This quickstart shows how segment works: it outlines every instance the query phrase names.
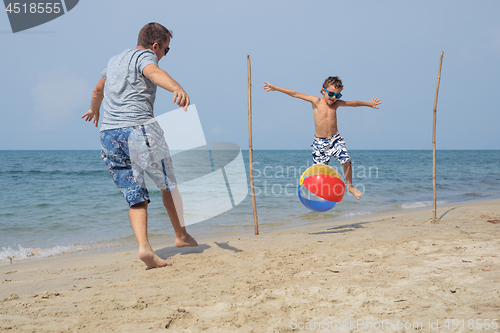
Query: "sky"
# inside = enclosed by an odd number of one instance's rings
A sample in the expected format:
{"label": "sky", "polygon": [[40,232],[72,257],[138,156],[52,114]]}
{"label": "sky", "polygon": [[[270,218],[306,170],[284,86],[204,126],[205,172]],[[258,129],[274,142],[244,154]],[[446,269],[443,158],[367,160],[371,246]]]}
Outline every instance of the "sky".
{"label": "sky", "polygon": [[[374,95],[383,100],[379,110],[365,107],[338,109],[338,127],[349,149],[432,149],[433,111],[441,50],[444,54],[437,110],[437,149],[500,149],[500,111],[496,101],[500,90],[500,0],[466,1],[459,0],[381,1],[344,0],[309,1],[161,0],[82,0],[70,11],[55,20],[22,32],[13,33],[6,12],[0,14],[1,61],[0,66],[0,150],[48,149],[53,150],[100,150],[98,129],[80,118],[89,108],[92,91],[110,57],[128,48],[135,48],[139,30],[148,22],[159,22],[174,32],[169,54],[158,63],[187,91],[196,106],[207,142],[232,142],[248,150],[248,97],[247,54],[251,56],[253,149],[310,149],[314,133],[313,112],[310,103],[276,92],[266,92],[261,88],[265,82],[312,95],[319,95],[323,81],[329,76],[339,76],[344,82],[343,100],[370,101]],[[172,94],[159,88],[155,105],[155,114],[159,115],[177,108],[172,102]]]}

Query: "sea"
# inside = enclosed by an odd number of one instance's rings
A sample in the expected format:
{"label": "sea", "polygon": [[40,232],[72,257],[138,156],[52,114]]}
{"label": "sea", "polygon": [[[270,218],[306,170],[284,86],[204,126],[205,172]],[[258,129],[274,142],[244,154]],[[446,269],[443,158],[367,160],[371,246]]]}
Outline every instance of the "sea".
{"label": "sea", "polygon": [[[97,251],[137,245],[128,218],[128,205],[115,185],[98,151],[29,151],[18,151],[0,151],[0,178],[3,189],[0,193],[0,265],[90,251]],[[261,233],[271,229],[302,226],[307,230],[308,225],[382,213],[433,207],[432,150],[350,150],[353,163],[353,183],[364,195],[358,202],[349,192],[332,210],[322,213],[311,211],[302,205],[297,196],[297,186],[301,173],[312,164],[311,150],[254,150],[253,155],[253,176],[259,229]],[[500,150],[437,150],[437,206],[463,202],[500,198]],[[242,151],[249,192],[240,203],[220,214],[188,226],[188,231],[198,239],[223,237],[233,234],[254,234],[254,215],[249,183],[249,151]],[[162,203],[160,191],[152,189],[148,214],[148,232],[152,245],[174,241],[173,230]],[[197,169],[196,160],[181,167],[186,170]],[[340,164],[333,159],[330,165],[343,173]]]}

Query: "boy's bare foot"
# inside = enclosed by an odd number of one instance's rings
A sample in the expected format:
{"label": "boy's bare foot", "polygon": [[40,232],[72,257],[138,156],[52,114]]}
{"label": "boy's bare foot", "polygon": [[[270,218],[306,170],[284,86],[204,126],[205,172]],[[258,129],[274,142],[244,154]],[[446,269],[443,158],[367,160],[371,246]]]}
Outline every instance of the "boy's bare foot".
{"label": "boy's bare foot", "polygon": [[177,247],[194,247],[198,246],[198,244],[194,238],[190,235],[187,233],[184,235],[176,238],[175,245]]}
{"label": "boy's bare foot", "polygon": [[348,189],[350,193],[354,195],[354,197],[359,201],[362,196],[362,192],[356,189],[352,186],[349,186]]}
{"label": "boy's bare foot", "polygon": [[162,259],[157,255],[153,252],[152,253],[148,251],[144,250],[140,250],[139,253],[139,258],[146,264],[148,268],[158,268],[167,266],[171,266],[172,264]]}

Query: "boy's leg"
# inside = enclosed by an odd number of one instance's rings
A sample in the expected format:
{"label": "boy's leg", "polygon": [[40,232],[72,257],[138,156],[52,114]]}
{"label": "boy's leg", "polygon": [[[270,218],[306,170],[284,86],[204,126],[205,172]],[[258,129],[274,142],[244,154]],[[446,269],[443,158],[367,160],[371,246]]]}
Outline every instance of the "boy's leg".
{"label": "boy's leg", "polygon": [[352,173],[351,162],[348,162],[344,163],[344,176],[345,174],[347,184],[346,185],[349,192],[354,195],[355,198],[359,200],[362,196],[362,192],[354,188],[352,184]]}
{"label": "boy's leg", "polygon": [[167,211],[176,235],[176,239],[175,244],[176,247],[197,246],[198,244],[192,236],[188,234],[184,225],[183,214],[183,208],[182,199],[179,191],[176,186],[171,192],[166,189],[161,189],[162,195],[163,203]]}
{"label": "boy's leg", "polygon": [[346,186],[348,191],[353,194],[355,198],[359,200],[363,193],[353,187],[352,182],[352,171],[351,160],[346,148],[344,138],[337,134],[331,137],[322,139],[323,143],[322,144],[324,151],[322,155],[327,155],[328,157],[327,163],[323,164],[328,164],[330,157],[334,156],[336,160],[344,166],[344,175],[346,179]]}
{"label": "boy's leg", "polygon": [[320,164],[328,165],[331,157],[331,152],[330,148],[331,145],[330,138],[320,138],[315,136],[312,144],[313,150],[312,155],[313,161],[313,165]]}
{"label": "boy's leg", "polygon": [[139,244],[139,256],[142,261],[150,268],[155,268],[167,266],[171,266],[171,263],[166,262],[157,255],[155,253],[151,247],[147,237],[147,210],[148,202],[144,201],[130,207],[129,212],[129,216],[130,222],[137,240]]}

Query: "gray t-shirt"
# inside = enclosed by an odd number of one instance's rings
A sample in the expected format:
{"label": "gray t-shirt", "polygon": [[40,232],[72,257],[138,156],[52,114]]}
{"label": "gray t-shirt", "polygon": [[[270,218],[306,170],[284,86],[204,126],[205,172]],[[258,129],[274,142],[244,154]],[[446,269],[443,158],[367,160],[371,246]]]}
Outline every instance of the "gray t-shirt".
{"label": "gray t-shirt", "polygon": [[150,64],[158,64],[158,60],[156,55],[152,50],[136,49],[128,49],[110,59],[106,68],[101,75],[105,80],[104,97],[102,104],[103,114],[101,120],[101,126],[100,131],[111,129],[129,127],[144,124],[154,119],[153,106],[155,99],[157,86],[142,74],[143,69]]}

